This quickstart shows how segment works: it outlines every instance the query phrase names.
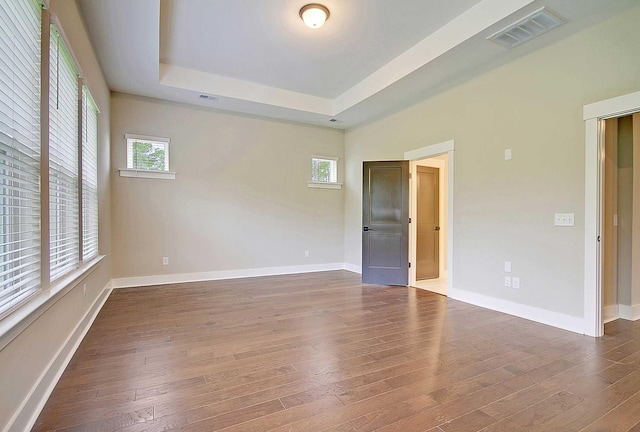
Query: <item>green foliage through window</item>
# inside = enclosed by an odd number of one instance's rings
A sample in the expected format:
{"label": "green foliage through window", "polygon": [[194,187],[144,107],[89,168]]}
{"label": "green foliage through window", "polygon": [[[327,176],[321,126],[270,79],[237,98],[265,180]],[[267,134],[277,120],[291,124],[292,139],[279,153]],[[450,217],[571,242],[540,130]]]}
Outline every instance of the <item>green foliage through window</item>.
{"label": "green foliage through window", "polygon": [[314,157],[312,160],[312,182],[329,183],[333,183],[337,182],[337,160],[316,158]]}
{"label": "green foliage through window", "polygon": [[143,170],[168,171],[167,151],[167,147],[166,143],[138,140],[133,140],[130,144],[130,153],[129,158],[131,165],[129,168]]}

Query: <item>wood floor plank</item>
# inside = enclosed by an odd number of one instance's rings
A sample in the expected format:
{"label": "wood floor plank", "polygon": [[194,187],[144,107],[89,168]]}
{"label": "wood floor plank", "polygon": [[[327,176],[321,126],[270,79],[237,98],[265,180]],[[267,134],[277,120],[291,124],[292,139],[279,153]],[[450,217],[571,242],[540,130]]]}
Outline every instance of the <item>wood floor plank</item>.
{"label": "wood floor plank", "polygon": [[606,325],[605,337],[594,339],[474,306],[413,288],[389,287],[361,284],[359,275],[343,271],[191,283],[115,290],[103,307],[62,376],[34,426],[33,431],[167,432],[172,431],[280,432],[353,431],[453,432],[496,431],[562,432],[606,430],[640,432],[640,322],[615,321]]}

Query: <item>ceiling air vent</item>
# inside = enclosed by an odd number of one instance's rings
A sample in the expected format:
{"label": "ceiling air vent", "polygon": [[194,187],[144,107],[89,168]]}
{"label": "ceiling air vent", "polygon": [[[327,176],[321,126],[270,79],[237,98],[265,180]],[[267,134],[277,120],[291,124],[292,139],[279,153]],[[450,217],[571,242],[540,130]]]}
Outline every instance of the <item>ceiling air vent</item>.
{"label": "ceiling air vent", "polygon": [[215,101],[218,100],[218,97],[216,96],[204,94],[200,94],[199,97],[200,99],[207,100]]}
{"label": "ceiling air vent", "polygon": [[567,22],[556,14],[545,8],[541,8],[519,21],[496,33],[486,38],[508,48],[512,48],[528,41],[557,27]]}
{"label": "ceiling air vent", "polygon": [[328,121],[331,122],[335,124],[340,124],[344,123],[344,121],[336,119],[337,118],[333,118]]}

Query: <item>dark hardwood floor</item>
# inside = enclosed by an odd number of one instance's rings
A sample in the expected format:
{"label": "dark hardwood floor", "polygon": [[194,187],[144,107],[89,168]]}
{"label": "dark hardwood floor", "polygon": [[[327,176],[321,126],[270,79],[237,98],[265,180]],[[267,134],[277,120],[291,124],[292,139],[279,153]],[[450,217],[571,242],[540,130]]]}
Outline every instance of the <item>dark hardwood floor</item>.
{"label": "dark hardwood floor", "polygon": [[410,288],[362,285],[359,275],[338,271],[321,273],[197,283],[117,290],[113,292],[60,380],[33,429],[37,431],[279,431],[431,431],[438,432],[507,431],[640,431],[640,322],[618,321],[608,324],[606,337],[593,339]]}

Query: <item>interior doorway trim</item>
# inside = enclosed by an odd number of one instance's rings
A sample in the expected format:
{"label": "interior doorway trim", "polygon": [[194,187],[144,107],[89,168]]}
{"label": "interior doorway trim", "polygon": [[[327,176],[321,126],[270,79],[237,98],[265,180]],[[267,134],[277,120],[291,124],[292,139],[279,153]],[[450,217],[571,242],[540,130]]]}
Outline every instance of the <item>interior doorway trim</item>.
{"label": "interior doorway trim", "polygon": [[[454,177],[455,165],[454,156],[455,144],[454,140],[447,141],[410,151],[404,153],[404,160],[413,161],[432,157],[444,154],[448,154],[447,199],[447,225],[448,230],[447,235],[447,294],[451,293],[453,288],[453,266],[454,246],[453,242],[454,236],[453,209],[454,203]],[[410,243],[415,242],[415,238],[410,237]],[[415,265],[410,269],[415,275]],[[410,229],[410,233],[414,231]]]}
{"label": "interior doorway trim", "polygon": [[602,288],[602,244],[598,239],[602,232],[602,208],[603,142],[602,136],[603,132],[602,120],[621,116],[640,111],[640,91],[625,95],[586,105],[583,109],[583,118],[585,122],[585,227],[584,292],[584,312],[585,334],[590,336],[599,337],[604,334],[604,328],[602,312],[603,297]]}

